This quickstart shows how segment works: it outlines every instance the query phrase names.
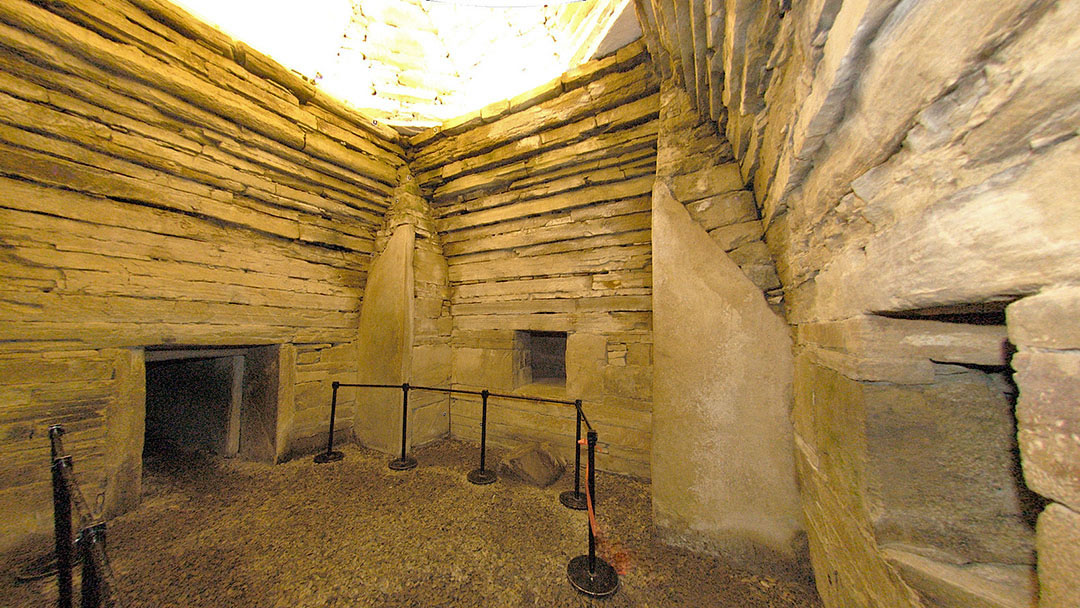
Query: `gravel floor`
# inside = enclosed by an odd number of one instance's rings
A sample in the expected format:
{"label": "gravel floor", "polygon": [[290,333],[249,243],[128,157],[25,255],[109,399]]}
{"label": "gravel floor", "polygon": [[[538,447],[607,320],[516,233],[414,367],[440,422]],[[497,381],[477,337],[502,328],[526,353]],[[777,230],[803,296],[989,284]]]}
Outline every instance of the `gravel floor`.
{"label": "gravel floor", "polygon": [[[591,601],[573,590],[565,577],[568,560],[587,551],[585,514],[561,507],[557,496],[573,482],[570,474],[550,488],[540,489],[503,479],[489,486],[473,486],[464,476],[476,464],[476,447],[454,441],[444,441],[415,451],[420,467],[400,474],[386,469],[386,456],[354,446],[344,446],[345,461],[315,466],[308,457],[277,466],[226,460],[188,452],[147,456],[143,505],[109,524],[109,550],[124,606],[179,607],[540,606],[806,608],[821,606],[812,588],[731,569],[719,560],[663,546],[652,539],[648,483],[600,473],[597,480],[598,518],[611,538],[602,553],[625,570],[618,592],[611,598]],[[55,604],[55,577],[18,585],[6,574],[0,584],[0,605],[47,607]]]}

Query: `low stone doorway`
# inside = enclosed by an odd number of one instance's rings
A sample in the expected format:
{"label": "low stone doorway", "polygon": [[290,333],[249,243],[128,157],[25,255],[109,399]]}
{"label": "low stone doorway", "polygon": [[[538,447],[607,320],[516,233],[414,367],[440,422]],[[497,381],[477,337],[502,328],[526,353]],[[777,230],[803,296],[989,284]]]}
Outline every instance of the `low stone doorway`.
{"label": "low stone doorway", "polygon": [[167,443],[175,447],[199,450],[222,456],[272,462],[275,457],[277,411],[277,346],[221,347],[148,348],[146,352],[145,451]]}

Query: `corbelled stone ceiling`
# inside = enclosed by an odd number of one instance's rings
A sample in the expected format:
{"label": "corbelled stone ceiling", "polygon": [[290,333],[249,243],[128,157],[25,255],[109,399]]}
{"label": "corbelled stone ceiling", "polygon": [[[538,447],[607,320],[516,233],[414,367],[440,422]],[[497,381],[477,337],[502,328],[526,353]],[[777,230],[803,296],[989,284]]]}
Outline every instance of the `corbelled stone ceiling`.
{"label": "corbelled stone ceiling", "polygon": [[303,2],[248,0],[175,0],[179,4],[231,36],[246,43],[318,83],[323,90],[385,123],[408,130],[429,127],[535,88],[593,57],[606,55],[641,36],[631,0],[588,0],[548,5],[528,5],[528,0],[440,2],[425,0],[307,0]]}

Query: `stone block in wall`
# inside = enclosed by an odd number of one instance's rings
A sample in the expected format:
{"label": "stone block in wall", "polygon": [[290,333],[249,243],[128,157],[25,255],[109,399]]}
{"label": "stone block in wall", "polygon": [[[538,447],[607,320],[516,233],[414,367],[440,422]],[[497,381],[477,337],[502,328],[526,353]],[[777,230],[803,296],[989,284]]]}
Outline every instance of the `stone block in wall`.
{"label": "stone block in wall", "polygon": [[921,359],[881,356],[870,354],[840,351],[809,345],[804,351],[816,361],[829,368],[838,371],[850,379],[864,381],[888,382],[911,385],[918,384],[931,384],[934,380],[933,363],[928,359]]}
{"label": "stone block in wall", "polygon": [[455,348],[477,348],[503,350],[510,350],[514,348],[514,332],[502,330],[474,330],[470,331],[458,330],[453,332],[451,339],[451,346]]}
{"label": "stone block in wall", "polygon": [[569,396],[586,400],[602,397],[604,393],[603,369],[606,365],[607,347],[607,338],[601,334],[574,332],[567,336],[565,359],[566,365],[566,389]]}
{"label": "stone block in wall", "polygon": [[917,360],[999,367],[1008,364],[1005,328],[997,325],[974,325],[923,320],[896,319],[875,315],[861,315],[838,321],[798,324],[799,343],[812,343],[831,350],[844,351],[860,358],[880,360],[910,361]]}
{"label": "stone block in wall", "polygon": [[893,608],[922,606],[911,589],[906,586],[894,569],[890,568],[878,551],[857,505],[852,503],[858,496],[833,490],[828,477],[815,467],[816,456],[804,449],[797,451],[801,497],[817,588],[826,606],[847,607],[879,606]]}
{"label": "stone block in wall", "polygon": [[819,361],[804,349],[795,360],[794,385],[807,388],[795,391],[792,418],[795,431],[807,447],[804,451],[813,452],[813,468],[828,480],[833,491],[838,492],[849,503],[845,508],[854,516],[865,511],[866,483],[866,439],[865,406],[867,385],[851,379]]}
{"label": "stone block in wall", "polygon": [[452,352],[452,377],[454,384],[458,384],[476,387],[481,387],[497,391],[514,389],[513,380],[515,376],[514,353],[513,349],[454,348]]}
{"label": "stone block in wall", "polygon": [[417,247],[414,256],[414,278],[417,283],[430,283],[438,285],[444,285],[448,282],[447,268],[445,260],[440,252],[431,250],[425,248]]}
{"label": "stone block in wall", "polygon": [[692,218],[697,222],[708,232],[720,227],[758,219],[753,192],[745,190],[740,190],[712,196],[686,204],[686,206]]}
{"label": "stone block in wall", "polygon": [[1031,497],[1016,475],[1015,440],[1011,387],[1002,373],[992,374],[959,366],[936,365],[934,384],[913,386],[878,383],[865,386],[867,482],[868,495],[873,496],[872,517],[876,539],[881,543],[903,543],[959,563],[972,562],[1024,565],[1033,563],[1033,536],[1030,521]]}
{"label": "stone block in wall", "polygon": [[1080,309],[1080,287],[1070,286],[1046,291],[1034,296],[1021,299],[1006,308],[1007,322],[1010,341],[1016,345],[1055,349],[1080,349],[1080,318],[1077,314]]}
{"label": "stone block in wall", "polygon": [[1012,358],[1016,382],[1019,387],[1019,397],[1016,409],[1018,436],[1023,462],[1024,475],[1030,488],[1044,496],[1063,503],[1075,510],[1080,510],[1080,406],[1080,352],[1044,352],[1023,350]]}
{"label": "stone block in wall", "polygon": [[781,287],[781,284],[767,246],[763,241],[758,240],[743,245],[729,252],[730,257],[740,268],[743,272],[760,290],[765,291]]}
{"label": "stone block in wall", "polygon": [[763,232],[761,223],[758,219],[750,221],[734,224],[717,228],[709,232],[714,241],[723,249],[728,252],[751,243],[764,243],[760,240]]}
{"label": "stone block in wall", "polygon": [[296,401],[297,351],[296,344],[281,344],[277,350],[276,357],[269,352],[265,366],[276,379],[278,388],[276,398],[277,416],[274,441],[275,445],[274,462],[282,462],[293,448],[292,443],[295,436]]}
{"label": "stone block in wall", "polygon": [[652,398],[652,368],[643,366],[609,365],[604,370],[604,384],[606,394],[613,396],[645,401]]}
{"label": "stone block in wall", "polygon": [[308,410],[321,411],[323,417],[328,424],[329,414],[328,404],[330,404],[332,396],[332,389],[330,383],[325,381],[303,382],[296,385],[295,401],[297,411],[304,411]]}
{"label": "stone block in wall", "polygon": [[1074,608],[1080,605],[1080,514],[1059,504],[1051,504],[1039,517],[1037,529],[1038,570],[1040,591],[1039,608]]}
{"label": "stone block in wall", "polygon": [[646,366],[652,364],[652,345],[645,343],[628,344],[627,364],[634,366]]}
{"label": "stone block in wall", "polygon": [[451,355],[451,348],[449,344],[432,344],[414,345],[411,352],[409,383],[439,387],[446,386],[450,383]]}
{"label": "stone block in wall", "polygon": [[664,167],[663,172],[664,176],[673,176],[693,173],[708,167],[733,161],[733,156],[729,145],[726,140],[720,140],[718,144],[706,146],[695,146],[689,149],[685,145],[685,138],[690,134],[682,134],[681,138],[666,146],[660,145],[656,154],[656,162],[658,167]]}
{"label": "stone block in wall", "polygon": [[693,201],[714,195],[744,189],[744,183],[737,163],[733,162],[721,165],[710,166],[696,172],[677,176],[672,179],[671,191],[678,201]]}
{"label": "stone block in wall", "polygon": [[[436,296],[433,294],[418,294],[413,300],[415,318],[414,322],[422,319],[427,320],[432,322],[441,317],[444,311],[444,298]],[[426,332],[417,331],[416,334],[427,335],[431,335]],[[419,285],[416,290],[420,291]]]}
{"label": "stone block in wall", "polygon": [[107,485],[105,491],[103,510],[106,517],[114,517],[138,506],[141,494],[142,457],[145,429],[146,373],[143,349],[118,349],[110,352],[115,354],[116,393],[106,409],[106,431],[107,439],[105,457]]}
{"label": "stone block in wall", "polygon": [[[413,408],[410,402],[409,425],[409,446],[415,446],[425,444],[448,436],[450,429],[450,423],[449,396],[428,394],[430,401]],[[414,396],[410,392],[410,401]]]}
{"label": "stone block in wall", "polygon": [[935,608],[1034,608],[1037,595],[1036,583],[1034,570],[1027,566],[974,563],[968,564],[955,564],[929,558],[906,550],[900,547],[890,547],[885,549],[884,553],[889,562],[900,571],[905,581],[914,588]]}
{"label": "stone block in wall", "polygon": [[662,127],[665,131],[672,132],[683,129],[689,129],[702,122],[702,117],[698,115],[693,107],[691,97],[681,88],[673,85],[671,81],[663,81],[661,89],[661,103],[662,107],[661,120]]}

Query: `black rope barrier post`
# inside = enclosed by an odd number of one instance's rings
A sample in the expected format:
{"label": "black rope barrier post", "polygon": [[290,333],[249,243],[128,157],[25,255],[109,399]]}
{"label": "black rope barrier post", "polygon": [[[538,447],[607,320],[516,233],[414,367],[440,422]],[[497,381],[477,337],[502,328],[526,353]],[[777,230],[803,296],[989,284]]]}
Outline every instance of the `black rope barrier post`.
{"label": "black rope barrier post", "polygon": [[417,466],[417,462],[415,458],[407,455],[407,430],[408,408],[408,397],[410,385],[404,382],[401,386],[403,392],[402,409],[401,436],[401,449],[400,458],[394,460],[389,463],[389,469],[397,471],[402,471],[411,469]]}
{"label": "black rope barrier post", "polygon": [[342,452],[333,450],[333,445],[336,411],[336,407],[340,382],[334,381],[332,384],[332,398],[329,425],[329,433],[326,452],[319,454],[314,457],[314,462],[319,464],[335,462],[343,459],[344,455]]}
{"label": "black rope barrier post", "polygon": [[493,483],[497,480],[497,475],[492,471],[485,469],[486,451],[486,437],[487,415],[489,391],[485,389],[481,391],[482,403],[481,436],[480,464],[479,468],[470,472],[467,476],[468,481],[477,485],[485,485]]}
{"label": "black rope barrier post", "polygon": [[104,605],[104,596],[102,586],[102,580],[105,574],[100,570],[93,554],[93,545],[100,542],[103,552],[105,543],[105,523],[101,522],[84,528],[79,534],[79,545],[82,567],[81,599],[80,608],[97,608]]}
{"label": "black rope barrier post", "polygon": [[[55,553],[57,562],[58,608],[72,608],[73,602],[72,571],[73,561],[72,514],[72,500],[70,490],[65,483],[62,468],[72,466],[71,456],[55,455],[52,465],[53,504],[54,512]],[[60,427],[52,427],[49,431],[51,435],[54,428]]]}
{"label": "black rope barrier post", "polygon": [[575,510],[585,510],[587,507],[585,495],[580,491],[581,445],[582,415],[581,399],[575,400],[576,416],[575,459],[574,480],[574,490],[562,492],[559,497],[561,503],[568,508]]}
{"label": "black rope barrier post", "polygon": [[587,432],[588,452],[588,461],[587,498],[590,509],[590,515],[588,523],[588,554],[573,558],[568,564],[567,573],[571,585],[578,591],[591,597],[606,597],[615,593],[619,584],[618,574],[612,566],[596,555],[596,542],[593,524],[596,503],[595,486],[595,448],[597,441],[597,433],[591,429]]}

